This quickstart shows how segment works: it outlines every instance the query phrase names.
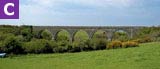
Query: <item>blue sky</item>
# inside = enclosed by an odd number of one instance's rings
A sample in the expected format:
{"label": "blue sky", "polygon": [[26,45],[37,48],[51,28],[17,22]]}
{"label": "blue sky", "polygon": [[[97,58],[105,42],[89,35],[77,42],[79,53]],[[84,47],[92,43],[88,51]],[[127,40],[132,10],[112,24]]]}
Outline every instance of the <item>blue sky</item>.
{"label": "blue sky", "polygon": [[55,26],[155,26],[160,25],[160,0],[20,0],[20,19],[16,20],[0,20],[0,24],[19,25],[36,25]]}

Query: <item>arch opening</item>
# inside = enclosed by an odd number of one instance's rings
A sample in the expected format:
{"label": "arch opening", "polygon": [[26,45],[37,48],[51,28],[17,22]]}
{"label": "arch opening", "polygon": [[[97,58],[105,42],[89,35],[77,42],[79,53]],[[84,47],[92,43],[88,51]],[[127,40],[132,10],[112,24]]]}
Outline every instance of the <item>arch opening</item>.
{"label": "arch opening", "polygon": [[55,40],[58,41],[70,41],[70,35],[68,31],[66,30],[62,30],[58,31],[55,35]]}
{"label": "arch opening", "polygon": [[107,39],[108,39],[107,34],[108,33],[102,30],[97,30],[97,32],[96,30],[94,34],[93,32],[92,39],[100,38]]}
{"label": "arch opening", "polygon": [[83,30],[80,30],[76,32],[75,33],[73,36],[73,41],[79,41],[77,42],[87,41],[89,38],[89,36],[87,32]]}
{"label": "arch opening", "polygon": [[53,37],[51,32],[47,29],[42,29],[44,30],[40,30],[38,34],[38,38],[42,38],[47,40],[51,40]]}
{"label": "arch opening", "polygon": [[123,42],[124,41],[128,41],[129,39],[129,35],[126,31],[122,30],[118,30],[114,32],[113,35],[113,39],[111,40],[118,40]]}

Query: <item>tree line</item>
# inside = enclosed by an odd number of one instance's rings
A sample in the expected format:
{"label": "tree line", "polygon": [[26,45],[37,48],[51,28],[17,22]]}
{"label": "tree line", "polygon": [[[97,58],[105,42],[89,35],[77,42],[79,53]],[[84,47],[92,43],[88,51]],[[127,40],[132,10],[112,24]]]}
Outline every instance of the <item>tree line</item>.
{"label": "tree line", "polygon": [[138,44],[141,43],[156,41],[160,41],[160,27],[145,27],[140,30],[133,39],[132,39],[127,38],[127,36],[125,32],[116,32],[114,35],[114,36],[111,41],[109,41],[105,38],[107,38],[106,33],[105,33],[102,31],[96,32],[93,37],[92,39],[89,39],[85,32],[82,30],[79,31],[74,37],[74,41],[70,41],[70,39],[68,33],[64,30],[60,32],[59,33],[55,39],[57,40],[53,40],[52,33],[46,29],[40,31],[34,32],[32,28],[32,26],[17,26],[1,25],[0,28],[0,50],[1,54],[3,52],[10,54],[24,54],[33,53],[37,54],[44,53],[58,53],[73,52],[90,51],[95,50],[114,49],[119,48],[138,47]]}

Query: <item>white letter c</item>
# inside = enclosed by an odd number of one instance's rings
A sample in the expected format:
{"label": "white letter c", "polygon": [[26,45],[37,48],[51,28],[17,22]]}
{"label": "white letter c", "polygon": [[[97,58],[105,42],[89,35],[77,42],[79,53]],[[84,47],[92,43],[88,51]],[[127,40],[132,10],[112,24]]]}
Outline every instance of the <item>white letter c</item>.
{"label": "white letter c", "polygon": [[14,4],[12,3],[7,3],[4,7],[4,13],[9,16],[10,16],[14,15],[14,11],[10,13],[11,12],[7,12],[9,11],[7,10],[9,6],[15,7],[14,6]]}

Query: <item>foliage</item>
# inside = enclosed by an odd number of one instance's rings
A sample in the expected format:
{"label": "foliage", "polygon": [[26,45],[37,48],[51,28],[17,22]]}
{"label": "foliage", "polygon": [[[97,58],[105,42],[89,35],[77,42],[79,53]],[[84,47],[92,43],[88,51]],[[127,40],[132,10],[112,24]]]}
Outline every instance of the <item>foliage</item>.
{"label": "foliage", "polygon": [[105,31],[99,30],[96,32],[95,32],[92,38],[94,39],[95,38],[100,38],[107,39],[107,33]]}
{"label": "foliage", "polygon": [[61,53],[69,51],[71,47],[71,43],[69,41],[63,40],[65,41],[61,41],[57,42],[58,48],[57,46],[57,51]]}
{"label": "foliage", "polygon": [[1,48],[3,52],[9,53],[18,54],[23,53],[22,44],[20,40],[19,42],[20,39],[14,36],[8,36],[1,45],[3,46]]}
{"label": "foliage", "polygon": [[115,40],[117,41],[112,41],[108,44],[107,48],[110,49],[121,48],[122,47],[122,43],[123,42],[119,41]]}
{"label": "foliage", "polygon": [[10,33],[6,33],[0,32],[0,41],[4,41],[7,37],[12,36],[14,36],[14,34]]}
{"label": "foliage", "polygon": [[94,50],[101,50],[106,49],[106,45],[107,41],[106,39],[102,39],[98,38],[100,39],[94,39],[90,40],[90,44],[89,47]]}
{"label": "foliage", "polygon": [[74,36],[74,41],[79,42],[86,42],[89,38],[89,37],[88,33],[82,30],[80,30],[77,32],[76,33]]}
{"label": "foliage", "polygon": [[[122,46],[126,48],[129,47],[133,47],[137,46],[137,43],[143,43],[155,41],[160,41],[160,28],[158,27],[144,27],[138,31],[135,32],[137,32],[133,39],[135,40],[133,40],[129,39],[127,33],[123,31],[118,31],[114,33],[113,38],[111,42],[107,41],[107,32],[106,32],[102,30],[97,30],[92,37],[92,39],[88,39],[90,38],[87,32],[83,30],[80,30],[73,34],[69,34],[66,30],[62,30],[57,33],[57,36],[53,37],[52,37],[52,33],[46,29],[40,31],[38,30],[33,30],[32,26],[13,26],[3,25],[1,26],[0,27],[0,52],[4,52],[16,54],[20,54],[24,52],[27,53],[53,53],[76,52],[93,50],[100,50],[108,48],[121,48]],[[52,40],[54,37],[56,41]],[[73,37],[73,40],[70,38]]]}
{"label": "foliage", "polygon": [[151,37],[144,37],[144,38],[132,40],[133,42],[142,43],[152,42],[153,41]]}
{"label": "foliage", "polygon": [[107,35],[105,31],[99,30],[96,32],[95,32],[91,40],[90,39],[90,43],[89,47],[93,49],[94,50],[101,50],[106,48],[107,39]]}
{"label": "foliage", "polygon": [[48,40],[51,40],[52,38],[52,33],[46,29],[42,31],[41,34],[41,38]]}
{"label": "foliage", "polygon": [[37,55],[33,54],[23,55],[10,58],[0,59],[0,68],[3,69],[42,69],[54,69],[52,68],[59,69],[160,69],[160,65],[159,67],[160,61],[160,43],[158,42],[154,42],[152,43],[148,43],[140,44],[140,47],[136,48],[132,48],[113,50],[108,50],[88,52],[73,53],[55,54],[41,54]]}
{"label": "foliage", "polygon": [[75,33],[74,38],[74,42],[72,44],[72,50],[70,51],[75,52],[79,52],[88,50],[89,46],[89,44],[87,44],[87,42],[89,39],[89,38],[88,34],[84,31],[83,30],[79,30],[79,31]]}
{"label": "foliage", "polygon": [[62,30],[58,32],[56,37],[55,38],[56,41],[62,41],[67,40],[65,41],[70,41],[70,35],[66,30]]}
{"label": "foliage", "polygon": [[113,40],[118,40],[123,42],[129,40],[127,33],[123,31],[118,31],[116,32],[115,32],[113,36]]}
{"label": "foliage", "polygon": [[[145,43],[146,42],[157,41],[159,41],[160,35],[159,37],[160,33],[160,27],[156,27],[152,26],[154,27],[145,27],[141,29],[136,33],[138,33],[136,37],[134,38],[141,39],[142,39],[142,44],[144,40]],[[147,41],[147,39],[148,39],[148,40]]]}
{"label": "foliage", "polygon": [[[35,39],[29,42],[24,43],[23,49],[24,47],[25,51],[25,52],[30,53],[38,53],[36,54],[41,53],[50,53],[54,52],[53,48],[57,45],[52,41],[50,41],[43,39]],[[52,42],[53,42],[53,43],[52,44]]]}
{"label": "foliage", "polygon": [[32,28],[29,26],[24,26],[20,27],[20,33],[24,39],[22,40],[25,41],[30,41],[32,38],[33,37],[32,32]]}
{"label": "foliage", "polygon": [[71,52],[79,52],[88,50],[89,46],[89,44],[88,46],[86,42],[80,42],[74,41],[72,44],[72,48]]}
{"label": "foliage", "polygon": [[138,43],[131,41],[126,41],[128,42],[123,42],[122,45],[123,48],[134,47],[138,47]]}
{"label": "foliage", "polygon": [[0,32],[5,33],[3,34],[11,33],[15,35],[19,35],[20,34],[20,30],[18,26],[5,25],[0,25]]}

